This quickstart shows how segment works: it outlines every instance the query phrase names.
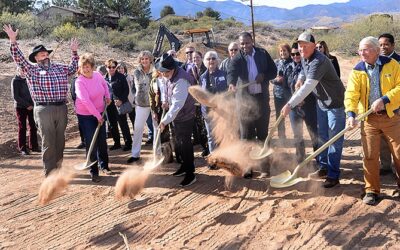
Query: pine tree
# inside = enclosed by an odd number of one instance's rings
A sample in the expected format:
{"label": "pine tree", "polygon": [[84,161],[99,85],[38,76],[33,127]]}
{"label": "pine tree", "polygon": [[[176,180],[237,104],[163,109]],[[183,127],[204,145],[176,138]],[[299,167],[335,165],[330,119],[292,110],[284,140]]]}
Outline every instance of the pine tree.
{"label": "pine tree", "polygon": [[1,12],[5,12],[7,11],[13,14],[24,13],[24,12],[32,10],[33,5],[35,1],[33,0],[1,0],[0,3],[0,8]]}
{"label": "pine tree", "polygon": [[165,6],[164,6],[162,10],[160,12],[160,17],[162,18],[166,16],[171,14],[174,15],[175,13],[174,9],[171,6],[167,5]]}

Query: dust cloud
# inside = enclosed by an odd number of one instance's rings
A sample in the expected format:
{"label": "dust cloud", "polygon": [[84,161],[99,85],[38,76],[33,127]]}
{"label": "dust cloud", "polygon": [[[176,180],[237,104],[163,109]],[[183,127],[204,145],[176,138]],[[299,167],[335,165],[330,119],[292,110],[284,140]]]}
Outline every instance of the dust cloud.
{"label": "dust cloud", "polygon": [[64,190],[65,190],[68,185],[68,184],[72,179],[74,177],[74,173],[72,171],[68,170],[65,168],[60,168],[62,169],[52,171],[49,176],[45,178],[40,187],[39,192],[38,200],[40,205],[45,205],[55,198]]}

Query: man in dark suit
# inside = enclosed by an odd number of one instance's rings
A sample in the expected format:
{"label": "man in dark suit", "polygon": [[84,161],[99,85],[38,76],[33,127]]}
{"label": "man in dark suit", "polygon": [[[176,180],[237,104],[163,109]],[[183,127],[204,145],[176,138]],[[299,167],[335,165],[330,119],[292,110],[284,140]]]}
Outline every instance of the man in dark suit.
{"label": "man in dark suit", "polygon": [[[249,87],[242,88],[238,91],[237,96],[240,104],[246,103],[246,100],[251,100],[256,103],[251,108],[251,113],[255,115],[244,114],[240,112],[241,108],[239,106],[240,132],[240,139],[251,140],[255,139],[263,141],[267,138],[270,113],[269,98],[269,81],[275,78],[277,74],[277,69],[275,64],[268,52],[264,49],[256,47],[255,48],[251,34],[247,32],[242,32],[239,36],[239,43],[241,51],[237,55],[233,57],[227,71],[227,77],[230,91],[235,91],[238,86],[245,84],[250,83]],[[251,170],[245,174],[244,178],[252,178]]]}
{"label": "man in dark suit", "polygon": [[[395,52],[395,41],[393,35],[392,35],[388,33],[383,33],[385,34],[380,35],[378,39],[379,40],[380,50],[380,54],[391,58],[395,60],[400,63],[400,55]],[[384,139],[383,135],[382,137],[381,143],[380,158],[381,168],[380,173],[381,175],[385,175],[389,174],[393,172],[394,174],[394,170],[392,167],[392,158],[388,144]]]}

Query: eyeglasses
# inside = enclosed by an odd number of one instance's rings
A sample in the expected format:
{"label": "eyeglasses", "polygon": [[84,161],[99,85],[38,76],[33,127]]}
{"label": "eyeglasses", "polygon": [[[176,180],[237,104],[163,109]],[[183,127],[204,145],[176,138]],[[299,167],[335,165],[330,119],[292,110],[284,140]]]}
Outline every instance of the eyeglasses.
{"label": "eyeglasses", "polygon": [[216,57],[209,57],[211,58],[207,58],[205,59],[209,61],[212,60],[216,60]]}
{"label": "eyeglasses", "polygon": [[238,51],[238,49],[229,49],[230,52],[234,52]]}
{"label": "eyeglasses", "polygon": [[187,54],[193,53],[193,51],[186,51],[188,52],[184,52]]}
{"label": "eyeglasses", "polygon": [[317,45],[316,48],[319,49],[323,48],[323,46],[321,45]]}
{"label": "eyeglasses", "polygon": [[300,56],[300,52],[295,52],[297,53],[291,53],[291,56]]}
{"label": "eyeglasses", "polygon": [[106,68],[111,69],[115,69],[117,67],[115,66],[109,66]]}

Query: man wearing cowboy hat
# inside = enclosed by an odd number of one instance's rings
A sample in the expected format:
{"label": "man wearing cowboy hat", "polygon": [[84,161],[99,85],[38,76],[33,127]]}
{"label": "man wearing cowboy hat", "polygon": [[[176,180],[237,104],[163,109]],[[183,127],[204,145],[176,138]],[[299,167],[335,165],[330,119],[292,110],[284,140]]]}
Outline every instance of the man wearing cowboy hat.
{"label": "man wearing cowboy hat", "polygon": [[63,160],[63,152],[65,145],[65,131],[67,123],[67,105],[68,77],[76,72],[79,58],[77,53],[78,43],[76,39],[71,39],[72,62],[68,65],[57,64],[50,62],[49,55],[53,50],[47,50],[42,44],[34,47],[32,53],[28,56],[30,62],[27,61],[18,46],[16,39],[18,32],[18,28],[15,32],[10,25],[4,25],[3,29],[7,34],[10,40],[11,45],[10,50],[14,61],[26,75],[27,81],[34,103],[34,117],[42,138],[42,157],[44,168],[45,176],[49,175],[51,171],[60,167]]}
{"label": "man wearing cowboy hat", "polygon": [[188,91],[193,79],[187,72],[178,66],[178,62],[170,55],[164,53],[161,58],[157,60],[155,66],[157,70],[161,72],[162,76],[167,80],[166,96],[168,107],[168,111],[161,120],[159,126],[160,134],[169,123],[173,123],[176,133],[175,132],[177,150],[182,158],[182,166],[172,175],[177,176],[181,176],[185,175],[185,177],[179,185],[183,187],[191,185],[196,181],[195,173],[193,146],[191,140],[191,136],[193,127],[195,112],[194,100]]}

